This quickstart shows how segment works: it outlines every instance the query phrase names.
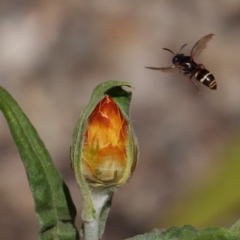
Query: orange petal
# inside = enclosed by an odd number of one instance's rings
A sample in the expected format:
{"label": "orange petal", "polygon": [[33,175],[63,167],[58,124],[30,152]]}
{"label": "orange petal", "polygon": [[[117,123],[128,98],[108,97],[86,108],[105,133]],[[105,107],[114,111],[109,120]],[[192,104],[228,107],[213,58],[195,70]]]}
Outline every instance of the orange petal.
{"label": "orange petal", "polygon": [[100,101],[89,118],[87,130],[85,134],[82,162],[82,171],[86,178],[92,182],[104,184],[118,184],[122,177],[123,177],[126,170],[127,162],[127,151],[128,137],[127,122],[124,118],[117,105],[108,95]]}

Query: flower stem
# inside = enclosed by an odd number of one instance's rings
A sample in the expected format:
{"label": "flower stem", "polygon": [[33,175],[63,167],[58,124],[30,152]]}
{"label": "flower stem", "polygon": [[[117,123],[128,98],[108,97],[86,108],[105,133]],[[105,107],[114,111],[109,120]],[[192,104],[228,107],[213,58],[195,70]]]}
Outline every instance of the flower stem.
{"label": "flower stem", "polygon": [[85,221],[84,224],[84,239],[87,240],[99,240],[100,231],[99,226],[101,225],[100,220],[100,218],[102,211],[106,204],[108,202],[112,195],[112,193],[102,189],[100,190],[93,189],[92,193],[91,191],[94,208],[96,212],[95,218],[90,221]]}

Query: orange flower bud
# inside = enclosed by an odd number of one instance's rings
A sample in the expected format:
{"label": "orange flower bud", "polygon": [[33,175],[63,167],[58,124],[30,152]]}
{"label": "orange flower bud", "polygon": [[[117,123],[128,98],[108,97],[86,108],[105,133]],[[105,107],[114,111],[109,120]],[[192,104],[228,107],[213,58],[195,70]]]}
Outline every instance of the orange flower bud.
{"label": "orange flower bud", "polygon": [[[84,138],[82,155],[81,160],[81,165],[82,173],[86,180],[93,186],[118,186],[125,182],[136,166],[137,156],[137,148],[133,137],[131,135],[132,141],[129,141],[129,136],[128,123],[122,114],[118,106],[110,96],[105,96],[98,104],[93,111],[88,120],[88,123]],[[129,166],[128,155],[128,143],[133,144],[134,159],[131,166]]]}
{"label": "orange flower bud", "polygon": [[[83,233],[86,238],[97,239],[101,238],[104,231],[106,220],[111,206],[110,202],[114,192],[118,187],[123,185],[129,178],[135,169],[138,158],[138,151],[137,140],[132,125],[129,113],[129,109],[131,100],[132,93],[121,88],[124,86],[131,87],[130,83],[118,81],[109,81],[101,83],[94,89],[89,102],[84,109],[81,116],[78,120],[74,129],[71,148],[71,161],[75,176],[83,198],[83,207],[82,218],[84,225],[84,229]],[[95,192],[93,188],[98,188]]]}

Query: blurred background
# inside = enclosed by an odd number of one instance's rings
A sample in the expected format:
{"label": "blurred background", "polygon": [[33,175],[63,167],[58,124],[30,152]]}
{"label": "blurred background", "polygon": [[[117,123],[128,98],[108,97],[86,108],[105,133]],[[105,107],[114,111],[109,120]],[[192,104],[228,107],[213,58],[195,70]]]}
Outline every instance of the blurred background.
{"label": "blurred background", "polygon": [[[199,228],[213,225],[229,227],[240,217],[240,194],[239,189],[240,173],[240,61],[239,57],[240,51],[240,4],[238,0],[221,1],[217,0],[209,1],[166,0],[158,1],[100,1],[10,0],[0,2],[0,84],[10,92],[30,119],[45,143],[53,159],[54,163],[69,187],[78,212],[76,223],[80,229],[81,197],[75,181],[74,175],[69,166],[69,152],[72,132],[76,122],[96,85],[107,80],[121,80],[130,82],[134,86],[131,110],[131,115],[140,146],[140,157],[138,167],[129,182],[114,195],[113,203],[103,239],[121,240],[157,228],[162,229],[172,226],[182,226],[187,223]],[[33,240],[38,239],[38,221],[35,215],[33,201],[23,166],[7,125],[6,121],[2,115],[0,122],[0,239],[10,240],[15,239]],[[206,68],[214,74],[219,87],[215,92],[198,83],[202,97],[188,79],[177,73],[166,73],[148,70],[144,66],[162,67],[171,66],[172,54],[161,49],[166,46],[176,53],[184,43],[189,43],[183,52],[189,54],[194,43],[210,32],[216,35],[196,62],[204,64]]]}

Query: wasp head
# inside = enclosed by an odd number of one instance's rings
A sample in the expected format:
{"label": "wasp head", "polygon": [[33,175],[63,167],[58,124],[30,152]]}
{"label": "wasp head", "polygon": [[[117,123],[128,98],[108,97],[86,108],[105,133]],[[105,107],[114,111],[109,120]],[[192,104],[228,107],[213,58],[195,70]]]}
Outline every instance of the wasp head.
{"label": "wasp head", "polygon": [[178,65],[181,60],[184,56],[184,54],[177,54],[173,57],[172,61],[174,65]]}

